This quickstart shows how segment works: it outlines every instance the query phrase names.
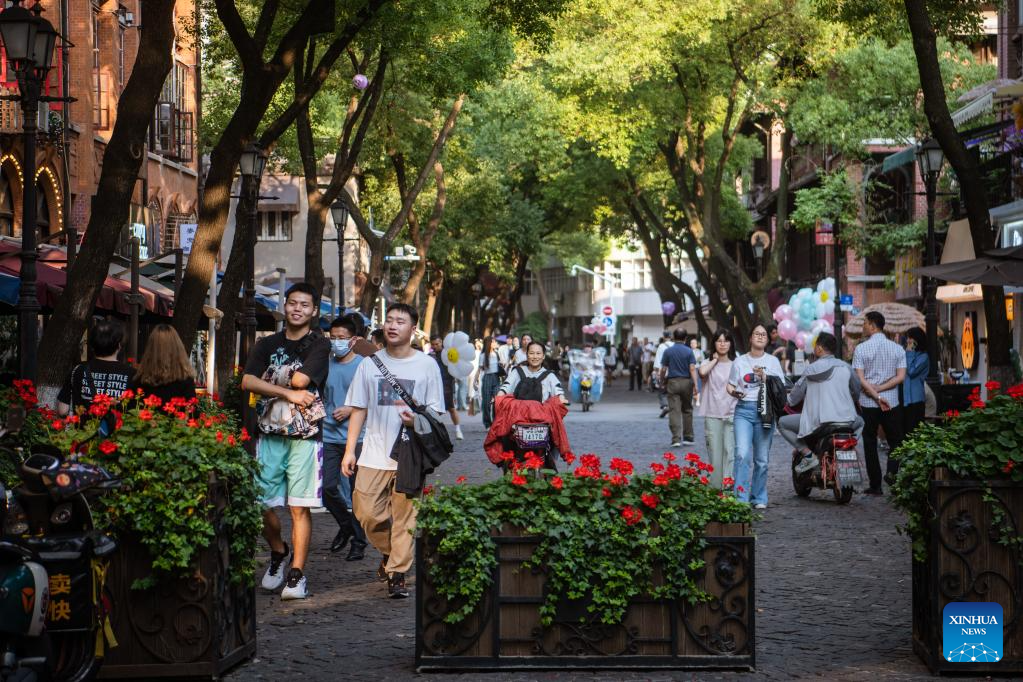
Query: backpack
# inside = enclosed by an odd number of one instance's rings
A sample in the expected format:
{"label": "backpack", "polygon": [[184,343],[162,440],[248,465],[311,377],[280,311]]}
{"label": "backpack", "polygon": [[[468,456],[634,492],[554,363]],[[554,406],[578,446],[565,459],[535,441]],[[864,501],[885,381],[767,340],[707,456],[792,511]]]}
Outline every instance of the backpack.
{"label": "backpack", "polygon": [[551,372],[546,370],[536,377],[527,377],[522,367],[516,367],[515,370],[519,376],[519,381],[514,390],[514,398],[518,400],[533,400],[539,402],[543,402],[543,382]]}

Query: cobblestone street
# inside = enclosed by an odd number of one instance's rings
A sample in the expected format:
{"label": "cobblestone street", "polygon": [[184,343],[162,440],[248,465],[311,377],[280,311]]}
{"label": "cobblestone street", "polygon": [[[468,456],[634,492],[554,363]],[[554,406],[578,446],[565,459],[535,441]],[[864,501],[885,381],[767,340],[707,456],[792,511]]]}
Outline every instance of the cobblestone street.
{"label": "cobblestone street", "polygon": [[[814,492],[808,500],[795,497],[786,463],[788,448],[780,436],[775,435],[769,484],[770,506],[755,525],[757,606],[756,637],[757,672],[753,673],[710,672],[494,673],[485,678],[497,680],[560,680],[783,679],[810,677],[832,680],[925,679],[931,676],[910,649],[911,593],[909,542],[895,531],[902,516],[885,499],[856,496],[848,506],[838,507],[829,493]],[[282,603],[276,595],[258,594],[258,657],[229,676],[232,680],[408,679],[414,677],[414,600],[386,600],[384,586],[373,578],[380,556],[370,548],[364,561],[348,563],[326,550],[337,528],[328,514],[315,514],[313,548],[306,572],[312,597],[305,601]],[[670,440],[667,419],[658,419],[657,400],[649,393],[629,393],[620,379],[590,414],[573,405],[567,423],[574,452],[631,457],[641,468],[668,449]],[[457,442],[456,452],[440,471],[439,481],[452,482],[461,474],[474,483],[491,479],[497,472],[482,455],[483,428],[480,419],[463,417],[466,440]],[[704,454],[701,419],[697,419],[697,453]],[[478,672],[459,679],[480,679]]]}

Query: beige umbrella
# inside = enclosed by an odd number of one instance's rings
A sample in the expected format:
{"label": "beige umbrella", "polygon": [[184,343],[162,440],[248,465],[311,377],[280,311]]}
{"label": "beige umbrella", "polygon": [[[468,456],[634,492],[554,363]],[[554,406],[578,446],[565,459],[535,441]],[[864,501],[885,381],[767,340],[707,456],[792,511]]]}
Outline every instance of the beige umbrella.
{"label": "beige umbrella", "polygon": [[864,322],[866,313],[872,311],[880,312],[885,317],[885,325],[884,332],[889,333],[903,333],[914,327],[925,329],[925,319],[922,313],[908,305],[892,302],[885,302],[871,305],[867,307],[846,324],[843,328],[844,333],[853,336],[862,335]]}

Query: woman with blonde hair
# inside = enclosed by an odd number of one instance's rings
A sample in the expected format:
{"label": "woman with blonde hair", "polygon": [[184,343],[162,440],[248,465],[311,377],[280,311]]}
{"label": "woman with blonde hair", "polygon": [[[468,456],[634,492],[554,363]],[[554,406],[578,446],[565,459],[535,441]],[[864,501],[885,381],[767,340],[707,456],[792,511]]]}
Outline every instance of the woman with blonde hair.
{"label": "woman with blonde hair", "polygon": [[141,389],[147,395],[156,395],[166,403],[174,398],[182,398],[188,400],[196,397],[194,374],[187,352],[176,331],[169,324],[158,324],[150,335],[136,372],[129,384],[129,388],[135,390]]}

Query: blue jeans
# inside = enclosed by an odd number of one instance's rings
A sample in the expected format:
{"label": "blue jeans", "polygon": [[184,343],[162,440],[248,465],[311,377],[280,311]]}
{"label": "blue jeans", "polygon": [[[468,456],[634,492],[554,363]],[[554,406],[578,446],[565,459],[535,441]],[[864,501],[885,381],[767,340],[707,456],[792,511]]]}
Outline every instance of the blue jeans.
{"label": "blue jeans", "polygon": [[766,485],[769,456],[774,430],[773,424],[765,428],[761,423],[755,401],[739,400],[734,415],[735,451],[734,470],[733,474],[736,495],[738,499],[755,504],[768,504]]}
{"label": "blue jeans", "polygon": [[481,390],[481,401],[483,412],[483,422],[485,427],[489,429],[494,419],[494,399],[502,383],[497,373],[487,373],[483,375]]}

